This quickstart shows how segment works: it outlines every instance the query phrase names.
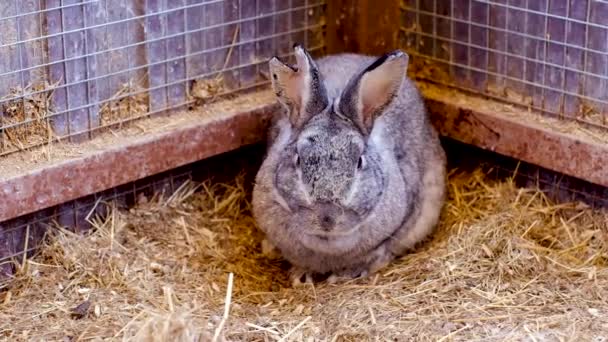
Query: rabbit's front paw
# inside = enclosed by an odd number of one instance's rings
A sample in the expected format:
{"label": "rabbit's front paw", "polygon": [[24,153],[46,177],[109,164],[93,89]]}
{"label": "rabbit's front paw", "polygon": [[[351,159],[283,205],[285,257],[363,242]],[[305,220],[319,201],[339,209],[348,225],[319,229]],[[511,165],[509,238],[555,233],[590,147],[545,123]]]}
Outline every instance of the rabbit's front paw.
{"label": "rabbit's front paw", "polygon": [[313,280],[312,273],[309,272],[301,268],[294,266],[293,265],[289,272],[290,274],[290,278],[293,287],[297,287],[306,284],[312,284]]}
{"label": "rabbit's front paw", "polygon": [[362,278],[366,278],[370,274],[367,269],[355,269],[353,270],[347,270],[339,272],[335,272],[330,275],[326,281],[330,284],[334,284],[350,280]]}

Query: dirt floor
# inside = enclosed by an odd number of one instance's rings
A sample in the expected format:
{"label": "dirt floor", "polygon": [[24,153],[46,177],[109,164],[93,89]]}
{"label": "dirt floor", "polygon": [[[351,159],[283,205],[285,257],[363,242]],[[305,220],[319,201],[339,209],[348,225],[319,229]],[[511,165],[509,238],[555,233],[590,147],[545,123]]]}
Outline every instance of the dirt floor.
{"label": "dirt floor", "polygon": [[268,259],[261,254],[261,236],[250,215],[249,193],[251,176],[242,174],[231,181],[188,183],[170,197],[140,198],[138,206],[128,211],[114,210],[106,220],[95,220],[96,230],[86,237],[58,229],[37,257],[20,261],[21,271],[8,290],[0,294],[0,338],[7,340],[60,341],[107,340],[160,341],[210,341],[217,334],[222,341],[607,341],[608,333],[608,213],[590,209],[582,203],[554,203],[535,188],[519,188],[510,180],[495,181],[481,168],[470,171],[453,168],[450,173],[449,197],[439,229],[427,243],[371,278],[334,285],[321,283],[296,289],[290,287],[285,261]]}

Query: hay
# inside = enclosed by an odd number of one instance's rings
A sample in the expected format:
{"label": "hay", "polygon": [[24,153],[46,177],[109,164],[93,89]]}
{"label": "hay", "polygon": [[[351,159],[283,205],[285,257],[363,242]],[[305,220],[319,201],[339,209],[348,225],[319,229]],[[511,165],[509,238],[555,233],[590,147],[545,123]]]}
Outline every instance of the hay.
{"label": "hay", "polygon": [[11,92],[0,100],[0,146],[0,154],[6,154],[12,152],[23,150],[30,147],[50,142],[54,138],[54,133],[49,122],[49,118],[52,114],[51,99],[56,84],[52,85],[47,82],[41,82],[34,84],[29,84],[23,90],[21,87],[11,88]]}
{"label": "hay", "polygon": [[449,66],[416,56],[412,56],[410,64],[408,66],[408,76],[416,80],[423,80],[427,81],[430,80],[443,85],[451,85],[453,82],[452,78],[449,72]]}
{"label": "hay", "polygon": [[[429,242],[371,278],[334,285],[322,283],[298,289],[290,288],[284,261],[266,259],[261,252],[261,234],[254,227],[242,176],[230,184],[203,183],[197,193],[194,185],[186,185],[169,198],[141,198],[137,207],[127,212],[115,210],[105,221],[95,220],[97,230],[88,236],[80,236],[61,229],[53,235],[39,256],[28,261],[8,291],[0,295],[0,336],[10,340],[26,339],[51,340],[124,339],[138,341],[210,341],[218,330],[221,341],[255,341],[478,340],[589,340],[608,335],[608,214],[587,208],[581,203],[553,203],[537,190],[516,188],[511,181],[493,182],[480,170],[469,172],[454,170],[450,173],[449,198],[439,229]],[[73,310],[88,301],[88,309],[75,316]],[[234,274],[234,284],[229,284],[229,273]]]}
{"label": "hay", "polygon": [[226,88],[223,76],[220,72],[216,77],[210,78],[197,79],[193,80],[189,94],[190,100],[195,102],[195,106],[199,106],[203,105],[207,102],[213,102],[216,98],[218,96],[224,93]]}
{"label": "hay", "polygon": [[118,91],[106,102],[101,106],[99,111],[101,120],[102,127],[113,127],[117,126],[122,127],[126,120],[136,118],[140,118],[149,112],[149,93],[134,80],[131,80],[121,85]]}

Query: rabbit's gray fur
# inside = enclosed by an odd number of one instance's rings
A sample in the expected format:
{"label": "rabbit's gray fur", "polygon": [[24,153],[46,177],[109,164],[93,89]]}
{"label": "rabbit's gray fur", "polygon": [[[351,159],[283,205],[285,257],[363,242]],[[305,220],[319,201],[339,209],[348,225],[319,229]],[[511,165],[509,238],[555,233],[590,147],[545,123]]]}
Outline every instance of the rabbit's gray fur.
{"label": "rabbit's gray fur", "polygon": [[[414,83],[405,76],[409,56],[399,50],[379,58],[353,54],[343,54],[324,57],[315,62],[302,47],[296,46],[297,67],[290,67],[274,58],[269,62],[274,89],[287,114],[276,118],[270,133],[271,143],[265,159],[257,175],[253,195],[253,214],[258,225],[266,234],[265,246],[274,246],[293,266],[292,279],[296,285],[304,275],[309,282],[313,273],[332,274],[331,280],[369,275],[404,253],[426,237],[437,223],[445,196],[445,156],[436,132],[430,122],[422,99]],[[389,89],[374,96],[358,95],[358,89],[380,89]],[[367,112],[361,108],[377,108]],[[377,113],[365,116],[356,113]],[[383,103],[375,98],[387,98]]]}

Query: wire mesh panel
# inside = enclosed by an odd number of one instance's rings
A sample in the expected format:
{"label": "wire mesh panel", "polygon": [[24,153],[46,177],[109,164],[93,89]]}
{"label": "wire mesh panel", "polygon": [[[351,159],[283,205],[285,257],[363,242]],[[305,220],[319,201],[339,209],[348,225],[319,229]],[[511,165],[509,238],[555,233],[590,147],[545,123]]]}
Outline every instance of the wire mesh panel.
{"label": "wire mesh panel", "polygon": [[114,127],[135,119],[180,108],[230,94],[267,85],[266,61],[273,55],[288,57],[295,42],[303,43],[314,53],[322,50],[325,6],[322,0],[48,0],[3,0],[0,4],[0,156],[59,139],[77,141],[90,138],[103,128]]}
{"label": "wire mesh panel", "polygon": [[608,129],[608,1],[602,0],[402,0],[401,45],[413,56],[416,77],[480,94],[535,110],[563,119]]}

